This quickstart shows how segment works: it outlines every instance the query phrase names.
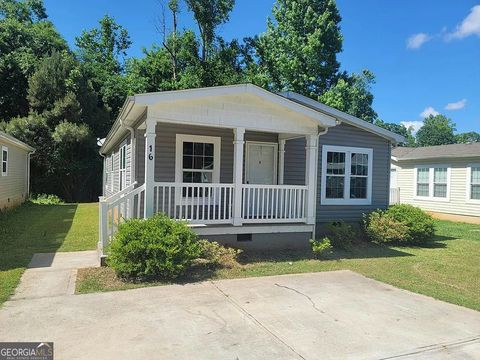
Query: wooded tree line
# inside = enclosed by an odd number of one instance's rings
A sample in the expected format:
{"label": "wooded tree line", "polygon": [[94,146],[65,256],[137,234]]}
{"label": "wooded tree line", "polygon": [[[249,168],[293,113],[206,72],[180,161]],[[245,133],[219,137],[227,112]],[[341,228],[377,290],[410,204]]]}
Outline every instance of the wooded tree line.
{"label": "wooded tree line", "polygon": [[[108,15],[104,16],[95,28],[84,31],[76,37],[74,50],[70,48],[48,17],[42,0],[0,0],[0,129],[34,146],[37,152],[32,156],[32,192],[37,193],[54,193],[70,201],[94,200],[100,193],[102,160],[98,153],[97,141],[106,136],[127,96],[138,93],[235,84],[250,82],[273,91],[294,91],[406,136],[408,146],[475,141],[480,139],[476,132],[454,136],[454,124],[444,116],[429,117],[415,139],[410,128],[380,120],[372,107],[373,99],[371,87],[376,79],[368,69],[358,74],[341,71],[337,56],[342,50],[343,39],[340,28],[341,17],[334,0],[276,0],[264,33],[249,38],[227,41],[220,34],[219,27],[228,22],[234,6],[235,0],[162,0],[159,7],[158,40],[145,50],[140,58],[127,58],[127,52],[132,45],[128,31]],[[179,23],[180,13],[186,11],[194,18],[197,29],[190,29]]]}

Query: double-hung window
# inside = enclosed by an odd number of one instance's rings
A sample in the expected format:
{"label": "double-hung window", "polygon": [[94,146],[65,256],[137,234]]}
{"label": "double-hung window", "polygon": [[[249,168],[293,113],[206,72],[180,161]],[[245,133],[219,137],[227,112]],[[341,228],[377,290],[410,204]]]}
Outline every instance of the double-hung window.
{"label": "double-hung window", "polygon": [[450,167],[445,165],[438,165],[432,166],[428,165],[415,167],[415,197],[418,199],[428,199],[449,201],[449,189]]}
{"label": "double-hung window", "polygon": [[[217,137],[190,135],[177,134],[176,141],[176,182],[186,184],[198,184],[219,183],[220,179],[220,154],[221,138]],[[184,186],[182,192],[182,198],[188,198],[209,196],[201,187],[194,187]]]}
{"label": "double-hung window", "polygon": [[324,145],[322,149],[322,185],[321,190],[322,204],[329,205],[346,205],[353,204],[362,205],[371,204],[373,150],[368,148],[360,148],[333,146]]}
{"label": "double-hung window", "polygon": [[125,145],[120,148],[119,159],[119,191],[122,191],[126,186],[126,145]]}
{"label": "double-hung window", "polygon": [[2,146],[2,159],[1,157],[2,163],[1,161],[2,176],[7,176],[8,174],[8,164],[9,158],[8,147],[4,146]]}
{"label": "double-hung window", "polygon": [[467,172],[467,198],[469,201],[480,202],[480,164],[469,165]]}

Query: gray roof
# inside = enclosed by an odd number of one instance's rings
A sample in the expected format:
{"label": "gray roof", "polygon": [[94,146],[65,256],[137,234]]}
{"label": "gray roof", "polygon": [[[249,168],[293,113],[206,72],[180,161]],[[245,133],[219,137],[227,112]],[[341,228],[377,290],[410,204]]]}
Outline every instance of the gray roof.
{"label": "gray roof", "polygon": [[476,157],[480,157],[480,141],[475,143],[465,144],[458,144],[422,147],[413,148],[405,147],[397,147],[392,150],[392,157],[399,161],[406,160],[426,159],[443,158],[457,158]]}

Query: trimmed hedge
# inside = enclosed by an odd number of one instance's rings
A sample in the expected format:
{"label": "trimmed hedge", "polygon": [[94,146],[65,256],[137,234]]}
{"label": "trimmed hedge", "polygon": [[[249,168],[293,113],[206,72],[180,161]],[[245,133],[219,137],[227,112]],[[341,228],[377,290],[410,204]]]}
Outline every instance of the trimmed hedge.
{"label": "trimmed hedge", "polygon": [[163,215],[157,215],[149,219],[144,220],[136,219],[130,220],[121,225],[112,243],[107,261],[108,265],[112,267],[120,277],[145,280],[161,278],[166,279],[173,279],[185,273],[195,259],[199,257],[201,250],[197,240],[197,235],[184,223],[173,220]]}
{"label": "trimmed hedge", "polygon": [[409,244],[418,244],[432,240],[435,234],[434,221],[432,217],[419,208],[406,204],[395,205],[386,210],[378,210],[364,216],[364,226],[366,234],[372,242],[383,243],[395,242]]}

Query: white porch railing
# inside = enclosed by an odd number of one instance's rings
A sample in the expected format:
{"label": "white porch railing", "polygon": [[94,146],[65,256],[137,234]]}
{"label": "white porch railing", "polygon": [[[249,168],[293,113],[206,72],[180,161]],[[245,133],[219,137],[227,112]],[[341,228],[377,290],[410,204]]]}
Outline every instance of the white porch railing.
{"label": "white porch railing", "polygon": [[[192,184],[155,182],[153,191],[154,203],[154,213],[163,213],[174,219],[186,221],[192,224],[233,224],[235,184]],[[306,222],[307,190],[307,186],[285,185],[256,185],[242,184],[242,190],[241,218],[243,223],[275,223]],[[144,218],[146,186],[144,184],[136,189],[134,184],[109,198],[101,198],[99,203],[100,223],[100,244],[102,251],[109,244],[122,222],[134,218]]]}
{"label": "white porch railing", "polygon": [[156,182],[154,189],[154,213],[163,213],[174,219],[187,221],[192,224],[225,224],[232,223],[233,213],[233,208],[234,184],[206,184],[160,183]]}
{"label": "white porch railing", "polygon": [[122,191],[108,198],[101,198],[99,204],[99,222],[100,244],[103,250],[109,243],[117,231],[120,224],[125,221],[132,218],[143,218],[143,205],[145,190],[145,184],[135,189],[134,190],[135,183]]}
{"label": "white porch railing", "polygon": [[390,205],[400,204],[400,188],[390,188],[390,194],[389,201]]}
{"label": "white porch railing", "polygon": [[265,223],[306,222],[306,202],[307,186],[285,185],[248,185],[243,185],[243,195],[242,214],[244,223]]}

